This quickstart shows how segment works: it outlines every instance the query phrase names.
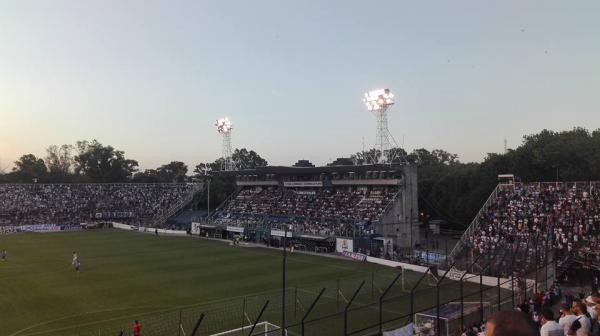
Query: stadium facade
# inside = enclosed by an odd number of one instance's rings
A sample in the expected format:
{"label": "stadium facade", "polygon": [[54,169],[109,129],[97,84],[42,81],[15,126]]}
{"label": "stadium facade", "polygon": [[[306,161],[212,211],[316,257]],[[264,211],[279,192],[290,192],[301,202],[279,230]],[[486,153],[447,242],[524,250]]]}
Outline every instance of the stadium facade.
{"label": "stadium facade", "polygon": [[[374,164],[372,165],[347,165],[343,166],[303,167],[268,166],[254,169],[225,172],[220,174],[235,175],[237,188],[233,195],[215,211],[215,218],[228,218],[240,212],[250,215],[286,217],[297,221],[297,217],[303,217],[304,227],[309,227],[314,222],[326,223],[325,213],[337,215],[352,226],[352,230],[344,230],[328,233],[332,236],[352,236],[356,238],[367,234],[381,236],[388,242],[392,242],[395,249],[403,249],[412,248],[419,240],[417,177],[417,167],[413,165],[392,165]],[[321,196],[330,200],[336,197],[345,197],[339,209],[332,209],[334,200],[315,208],[314,199]],[[275,205],[264,209],[265,195],[260,201],[258,194],[271,189],[270,197]],[[313,201],[312,205],[301,207],[298,197],[303,197],[303,204]],[[294,231],[302,231],[301,226],[293,225]],[[283,207],[284,211],[275,208],[278,202]],[[361,207],[371,210],[365,212]],[[348,201],[352,196],[354,201]],[[310,216],[311,209],[314,215]]]}

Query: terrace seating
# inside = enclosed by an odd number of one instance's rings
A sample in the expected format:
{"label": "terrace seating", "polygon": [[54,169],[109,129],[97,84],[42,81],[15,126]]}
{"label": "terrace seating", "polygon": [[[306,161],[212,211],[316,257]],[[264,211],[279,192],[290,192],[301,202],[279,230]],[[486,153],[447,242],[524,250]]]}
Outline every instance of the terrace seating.
{"label": "terrace seating", "polygon": [[170,206],[185,198],[194,189],[192,184],[0,184],[0,222],[16,225],[27,224],[56,224],[74,222],[85,222],[97,220],[109,220],[114,219],[122,222],[139,221],[149,221],[164,214]]}

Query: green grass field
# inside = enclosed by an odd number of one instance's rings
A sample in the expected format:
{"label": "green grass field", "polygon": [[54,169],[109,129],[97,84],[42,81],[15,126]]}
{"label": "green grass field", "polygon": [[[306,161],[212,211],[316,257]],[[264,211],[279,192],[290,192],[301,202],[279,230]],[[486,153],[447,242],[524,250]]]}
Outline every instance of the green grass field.
{"label": "green grass field", "polygon": [[[176,335],[190,332],[199,313],[207,314],[198,334],[206,335],[247,325],[256,318],[264,302],[271,300],[263,319],[279,324],[281,276],[281,252],[263,248],[235,247],[219,242],[187,237],[156,237],[152,235],[112,230],[78,232],[14,234],[0,237],[0,247],[8,250],[8,261],[0,263],[0,336],[117,335],[117,330],[124,329],[136,318],[144,324],[144,335]],[[376,321],[377,309],[373,303],[394,277],[398,270],[363,263],[296,253],[288,257],[286,314],[288,326],[299,321],[321,287],[328,288],[310,318],[316,318],[340,312],[353,292],[364,279],[365,284],[353,306],[357,308],[349,324],[357,330]],[[390,295],[399,299],[386,305],[385,315],[388,319],[408,313],[406,292],[398,283]],[[342,315],[338,314],[320,322],[312,322],[306,329],[313,335],[331,334],[340,330]],[[433,299],[431,288],[424,287],[418,294],[415,306],[422,308],[431,306]],[[78,275],[71,267],[71,253],[78,250],[83,270]],[[418,278],[418,274],[406,273],[404,279],[406,287]],[[444,291],[444,298],[457,293],[454,286]]]}

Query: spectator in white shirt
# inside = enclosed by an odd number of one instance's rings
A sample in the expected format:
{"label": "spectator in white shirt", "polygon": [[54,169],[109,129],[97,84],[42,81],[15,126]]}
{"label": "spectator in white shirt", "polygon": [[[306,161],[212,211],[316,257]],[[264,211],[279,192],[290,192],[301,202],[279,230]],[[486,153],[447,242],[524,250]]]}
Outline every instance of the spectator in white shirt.
{"label": "spectator in white shirt", "polygon": [[572,324],[577,318],[571,311],[570,307],[566,304],[562,304],[560,307],[561,318],[560,316],[558,324],[563,328],[564,334],[564,335],[568,335],[570,329]]}
{"label": "spectator in white shirt", "polygon": [[584,336],[589,336],[591,329],[591,322],[589,318],[585,314],[587,310],[587,306],[580,300],[573,302],[572,307],[572,311],[577,316],[576,320],[572,324],[571,331],[570,329],[569,335]]}
{"label": "spectator in white shirt", "polygon": [[564,336],[564,331],[558,323],[554,321],[554,314],[550,309],[546,308],[542,310],[540,320],[541,327],[540,332],[540,336]]}

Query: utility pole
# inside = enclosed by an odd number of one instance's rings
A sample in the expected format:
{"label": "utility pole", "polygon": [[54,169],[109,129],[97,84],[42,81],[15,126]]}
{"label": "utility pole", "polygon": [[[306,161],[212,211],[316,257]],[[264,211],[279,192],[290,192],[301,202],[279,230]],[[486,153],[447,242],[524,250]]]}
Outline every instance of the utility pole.
{"label": "utility pole", "polygon": [[282,240],[283,244],[282,273],[282,283],[281,306],[281,335],[286,336],[285,308],[286,300],[286,259],[287,255],[286,250],[287,241],[288,227],[286,224],[284,227],[284,236]]}

